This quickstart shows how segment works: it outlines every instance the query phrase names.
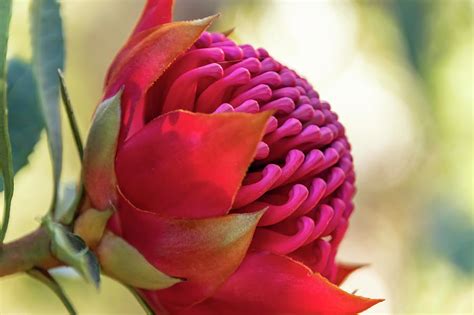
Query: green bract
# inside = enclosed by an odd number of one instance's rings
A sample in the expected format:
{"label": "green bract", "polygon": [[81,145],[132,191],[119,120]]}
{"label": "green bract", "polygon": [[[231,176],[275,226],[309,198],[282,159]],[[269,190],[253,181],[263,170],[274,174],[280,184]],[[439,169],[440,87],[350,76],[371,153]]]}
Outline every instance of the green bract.
{"label": "green bract", "polygon": [[44,221],[51,238],[51,252],[60,261],[74,268],[88,281],[93,283],[97,288],[100,283],[100,267],[96,256],[88,247],[82,238],[66,229],[63,225],[52,221],[48,216]]}
{"label": "green bract", "polygon": [[163,273],[150,264],[139,251],[124,240],[108,231],[104,236],[97,250],[101,265],[104,273],[116,279],[125,284],[144,289],[155,290],[167,288],[183,280],[171,277]]}
{"label": "green bract", "polygon": [[83,179],[86,191],[94,207],[100,210],[108,209],[110,205],[115,203],[116,197],[115,155],[120,126],[121,111],[120,102],[122,91],[119,91],[117,94],[102,102],[97,108],[87,140],[84,153],[83,168]]}

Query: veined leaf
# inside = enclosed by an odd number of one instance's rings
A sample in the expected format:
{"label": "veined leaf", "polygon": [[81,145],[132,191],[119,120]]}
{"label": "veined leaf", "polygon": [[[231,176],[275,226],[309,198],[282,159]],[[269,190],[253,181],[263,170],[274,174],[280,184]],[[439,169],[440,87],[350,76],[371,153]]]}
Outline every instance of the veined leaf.
{"label": "veined leaf", "polygon": [[10,140],[8,130],[8,117],[7,110],[6,87],[6,82],[5,78],[6,74],[5,68],[7,48],[12,5],[11,0],[2,0],[0,3],[0,163],[5,190],[4,197],[5,202],[3,219],[1,228],[0,229],[0,244],[2,243],[5,237],[8,226],[10,213],[11,201],[13,194],[14,185],[13,180],[13,167]]}
{"label": "veined leaf", "polygon": [[32,60],[33,68],[38,84],[38,93],[41,107],[45,121],[53,167],[54,192],[52,206],[53,212],[57,199],[62,166],[62,139],[59,100],[59,81],[57,75],[57,69],[64,69],[64,56],[65,58],[62,24],[59,3],[55,0],[35,0],[31,2],[31,28],[32,50]]}
{"label": "veined leaf", "polygon": [[[13,171],[15,175],[20,169],[28,164],[28,157],[33,151],[34,147],[38,141],[42,130],[45,126],[39,105],[39,101],[36,93],[30,91],[36,91],[36,83],[31,66],[30,64],[20,59],[15,58],[8,61],[7,82],[7,98],[8,108],[9,132],[11,141],[13,160]],[[3,191],[3,183],[0,181],[0,191]]]}

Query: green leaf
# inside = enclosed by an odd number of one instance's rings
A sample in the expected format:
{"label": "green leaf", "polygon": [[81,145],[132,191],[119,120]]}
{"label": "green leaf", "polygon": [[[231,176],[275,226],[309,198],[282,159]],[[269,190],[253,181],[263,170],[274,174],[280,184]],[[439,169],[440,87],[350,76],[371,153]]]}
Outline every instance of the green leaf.
{"label": "green leaf", "polygon": [[144,289],[155,290],[167,288],[184,280],[175,278],[169,276],[157,269],[147,261],[145,257],[135,248],[120,237],[115,235],[111,232],[107,232],[102,239],[97,251],[103,271],[107,275],[125,284]]}
{"label": "green leaf", "polygon": [[34,268],[26,272],[27,274],[41,282],[50,288],[57,296],[61,301],[67,310],[70,315],[74,315],[78,313],[77,312],[64,291],[57,281],[52,277],[48,271],[38,268]]}
{"label": "green leaf", "polygon": [[46,227],[51,236],[51,251],[56,258],[68,265],[76,269],[87,281],[92,283],[97,287],[99,287],[100,281],[100,268],[98,260],[94,253],[89,249],[83,239],[66,229],[63,225],[52,221],[48,216],[45,220]]}
{"label": "green leaf", "polygon": [[5,237],[8,226],[10,214],[11,202],[13,195],[14,186],[13,177],[13,168],[12,155],[8,127],[7,101],[6,92],[6,82],[5,78],[6,74],[6,69],[5,69],[7,49],[12,5],[11,0],[2,0],[0,3],[0,164],[3,182],[5,188],[4,199],[4,211],[2,223],[0,230],[0,244],[2,243]]}
{"label": "green leaf", "polygon": [[85,188],[92,203],[98,210],[103,210],[109,208],[111,204],[115,204],[116,196],[115,157],[120,126],[121,112],[120,104],[122,91],[121,89],[117,94],[102,102],[97,108],[87,140],[84,153],[83,170],[83,177]]}
{"label": "green leaf", "polygon": [[62,24],[59,3],[55,0],[36,0],[31,2],[31,29],[32,51],[32,60],[33,68],[38,84],[38,93],[45,123],[53,166],[54,193],[51,209],[54,211],[57,199],[62,167],[62,145],[61,124],[59,102],[59,81],[57,75],[57,69],[63,69],[65,56]]}
{"label": "green leaf", "polygon": [[[15,58],[8,62],[7,81],[7,96],[8,110],[9,130],[11,142],[13,158],[13,171],[15,175],[22,167],[28,164],[28,159],[40,137],[41,132],[45,126],[39,105],[39,101],[36,93],[31,93],[31,91],[36,91],[36,84],[31,65],[24,61]],[[0,191],[3,191],[3,183],[0,181]]]}

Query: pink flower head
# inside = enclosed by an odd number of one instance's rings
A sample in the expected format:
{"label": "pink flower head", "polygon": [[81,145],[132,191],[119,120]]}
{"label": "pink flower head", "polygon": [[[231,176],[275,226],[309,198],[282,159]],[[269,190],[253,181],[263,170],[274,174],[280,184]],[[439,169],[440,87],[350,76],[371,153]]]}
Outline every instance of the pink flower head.
{"label": "pink flower head", "polygon": [[[117,181],[116,212],[107,227],[136,248],[153,266],[167,274],[187,280],[162,290],[141,290],[143,296],[157,312],[186,315],[209,314],[253,314],[258,315],[297,314],[358,313],[379,302],[347,293],[337,286],[354,268],[336,264],[335,258],[353,209],[354,173],[350,146],[338,117],[305,79],[273,58],[266,50],[248,45],[238,45],[223,34],[205,31],[215,17],[189,22],[171,22],[172,0],[149,0],[135,30],[110,67],[105,86],[105,99],[124,87],[121,102],[122,119],[115,162]],[[98,194],[85,182],[92,205],[100,204]]]}

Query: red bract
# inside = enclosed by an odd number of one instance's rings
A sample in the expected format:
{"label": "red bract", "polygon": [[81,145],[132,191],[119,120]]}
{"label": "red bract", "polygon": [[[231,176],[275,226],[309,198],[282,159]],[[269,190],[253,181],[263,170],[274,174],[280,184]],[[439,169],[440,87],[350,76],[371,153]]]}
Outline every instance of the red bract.
{"label": "red bract", "polygon": [[[110,67],[105,86],[105,99],[114,95],[122,88],[120,130],[115,161],[117,192],[111,200],[117,210],[108,224],[109,230],[120,236],[135,248],[155,267],[168,275],[186,279],[166,289],[141,291],[144,297],[157,312],[176,314],[301,314],[358,313],[381,301],[350,295],[337,287],[355,267],[336,265],[335,258],[338,247],[348,227],[348,220],[353,209],[354,175],[350,146],[338,118],[307,81],[275,60],[263,49],[255,49],[249,45],[238,45],[222,34],[205,32],[215,17],[189,22],[171,22],[172,0],[149,0],[135,30]],[[91,203],[97,207],[95,187],[85,183]]]}

